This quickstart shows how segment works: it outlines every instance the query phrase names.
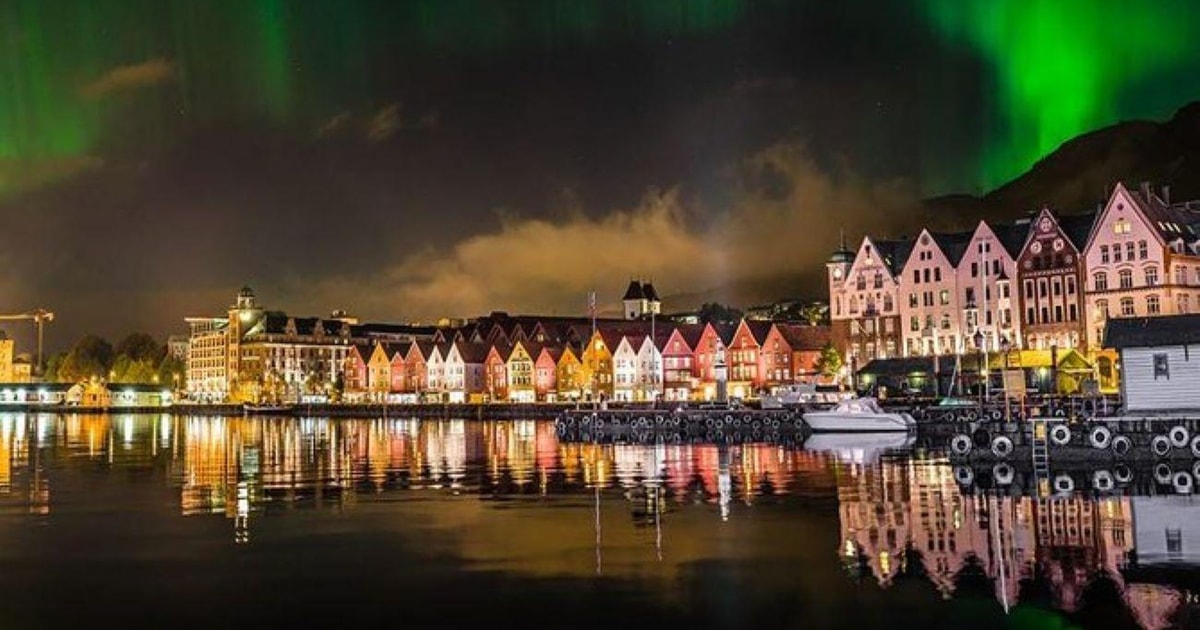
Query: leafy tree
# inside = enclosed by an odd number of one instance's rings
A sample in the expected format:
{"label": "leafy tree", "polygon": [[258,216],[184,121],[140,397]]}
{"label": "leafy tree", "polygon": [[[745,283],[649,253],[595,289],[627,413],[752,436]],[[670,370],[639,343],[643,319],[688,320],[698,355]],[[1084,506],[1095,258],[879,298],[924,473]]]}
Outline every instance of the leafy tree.
{"label": "leafy tree", "polygon": [[809,324],[815,326],[828,323],[829,308],[828,304],[820,302],[812,302],[805,305],[799,309],[800,318]]}
{"label": "leafy tree", "polygon": [[741,311],[728,306],[717,303],[706,303],[701,305],[698,314],[701,323],[726,324],[736,324],[742,319],[743,315]]}
{"label": "leafy tree", "polygon": [[114,361],[114,353],[111,344],[107,341],[95,335],[89,334],[79,340],[66,355],[56,372],[59,380],[67,382],[76,382],[90,377],[107,378]]}
{"label": "leafy tree", "polygon": [[186,388],[186,380],[187,372],[186,363],[182,360],[169,354],[164,354],[163,358],[158,364],[156,371],[159,378],[159,382],[165,384],[170,384],[176,389],[182,389]]}
{"label": "leafy tree", "polygon": [[116,347],[116,355],[124,355],[133,361],[149,360],[156,365],[165,352],[164,348],[149,334],[138,332],[126,336]]}
{"label": "leafy tree", "polygon": [[820,374],[829,378],[835,377],[843,365],[843,360],[840,354],[830,342],[822,350],[816,362],[815,367]]}
{"label": "leafy tree", "polygon": [[112,382],[125,383],[150,383],[156,381],[157,373],[155,363],[150,359],[134,359],[125,354],[119,354],[116,359],[111,370]]}
{"label": "leafy tree", "polygon": [[58,382],[61,380],[59,374],[62,364],[66,357],[66,353],[58,353],[47,357],[45,367],[42,375],[45,382]]}

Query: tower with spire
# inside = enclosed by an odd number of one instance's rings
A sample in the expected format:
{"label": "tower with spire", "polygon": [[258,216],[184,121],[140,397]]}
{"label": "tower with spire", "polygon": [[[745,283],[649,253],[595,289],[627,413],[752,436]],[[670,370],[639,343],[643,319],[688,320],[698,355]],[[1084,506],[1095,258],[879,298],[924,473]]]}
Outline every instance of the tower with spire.
{"label": "tower with spire", "polygon": [[661,300],[651,282],[643,282],[637,279],[632,279],[623,297],[625,319],[630,320],[642,319],[649,316],[661,314]]}

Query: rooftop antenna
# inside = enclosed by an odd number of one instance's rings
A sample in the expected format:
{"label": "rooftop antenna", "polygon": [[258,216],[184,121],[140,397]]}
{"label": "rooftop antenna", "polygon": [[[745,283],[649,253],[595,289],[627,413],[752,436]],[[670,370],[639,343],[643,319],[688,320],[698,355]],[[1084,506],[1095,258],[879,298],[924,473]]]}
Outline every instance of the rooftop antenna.
{"label": "rooftop antenna", "polygon": [[839,230],[840,234],[840,250],[845,252],[846,248],[845,231],[843,227]]}

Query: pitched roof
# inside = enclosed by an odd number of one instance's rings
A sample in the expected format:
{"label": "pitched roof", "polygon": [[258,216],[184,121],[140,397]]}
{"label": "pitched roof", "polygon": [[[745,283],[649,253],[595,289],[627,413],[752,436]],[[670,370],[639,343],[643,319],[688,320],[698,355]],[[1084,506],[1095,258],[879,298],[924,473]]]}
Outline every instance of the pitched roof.
{"label": "pitched roof", "polygon": [[1154,347],[1200,343],[1200,314],[1132,318],[1114,318],[1107,321],[1104,337],[1104,346],[1114,348],[1139,347]]}
{"label": "pitched roof", "polygon": [[761,347],[769,334],[774,324],[770,321],[754,320],[744,320],[745,323],[755,342]]}
{"label": "pitched roof", "polygon": [[482,343],[475,343],[464,341],[458,341],[455,344],[464,363],[471,364],[481,364],[485,362],[490,349],[489,345]]}
{"label": "pitched roof", "polygon": [[681,337],[690,349],[694,350],[696,345],[703,333],[705,328],[705,324],[678,324],[674,327]]}
{"label": "pitched roof", "polygon": [[656,291],[651,283],[647,282],[648,283],[644,283],[642,288],[646,299],[652,301],[656,302],[661,301]]}
{"label": "pitched roof", "polygon": [[1016,224],[1011,224],[989,225],[1010,257],[1014,259],[1019,257],[1032,227],[1032,223],[1020,223]]}
{"label": "pitched roof", "polygon": [[957,267],[963,256],[966,252],[969,244],[974,236],[974,231],[969,232],[943,233],[930,233],[934,240],[947,258],[951,265]]}
{"label": "pitched roof", "polygon": [[820,350],[831,342],[831,330],[829,325],[814,326],[805,324],[776,324],[780,333],[793,350]]}
{"label": "pitched roof", "polygon": [[1191,204],[1183,203],[1170,205],[1149,189],[1138,190],[1127,188],[1129,195],[1141,209],[1153,228],[1157,230],[1164,240],[1169,242],[1179,238],[1190,240],[1200,237],[1200,214],[1191,208]]}
{"label": "pitched roof", "polygon": [[625,300],[641,300],[646,298],[642,285],[636,280],[631,280],[631,281],[622,299]]}
{"label": "pitched roof", "polygon": [[903,240],[886,240],[874,242],[875,248],[886,266],[892,274],[894,276],[900,273],[912,251],[913,245],[912,241],[905,239]]}
{"label": "pitched roof", "polygon": [[1096,218],[1096,212],[1091,212],[1086,214],[1058,216],[1061,229],[1074,246],[1077,251],[1082,251],[1086,245]]}

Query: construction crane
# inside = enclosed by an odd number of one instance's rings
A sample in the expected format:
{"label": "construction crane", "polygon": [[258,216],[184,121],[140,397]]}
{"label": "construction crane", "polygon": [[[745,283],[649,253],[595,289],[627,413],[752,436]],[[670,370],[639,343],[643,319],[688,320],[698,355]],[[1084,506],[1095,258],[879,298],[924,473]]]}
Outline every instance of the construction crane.
{"label": "construction crane", "polygon": [[33,368],[35,375],[40,373],[42,365],[43,341],[43,332],[44,324],[54,320],[54,313],[45,309],[40,308],[29,312],[16,314],[0,314],[0,321],[23,320],[31,320],[35,323],[37,330],[37,347],[36,362]]}

